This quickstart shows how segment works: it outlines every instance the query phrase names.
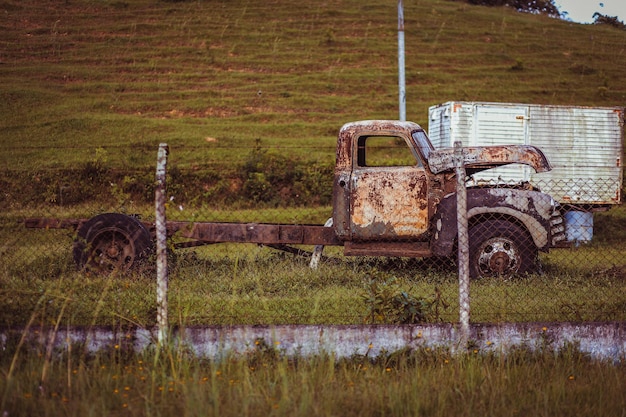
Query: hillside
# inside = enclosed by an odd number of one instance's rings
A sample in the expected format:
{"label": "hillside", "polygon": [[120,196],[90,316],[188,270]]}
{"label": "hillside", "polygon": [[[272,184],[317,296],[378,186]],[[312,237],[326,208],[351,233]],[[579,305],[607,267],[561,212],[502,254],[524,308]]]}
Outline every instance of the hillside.
{"label": "hillside", "polygon": [[[0,80],[0,135],[2,171],[23,173],[45,168],[64,169],[90,164],[120,170],[152,169],[158,143],[167,142],[173,148],[177,167],[196,169],[223,167],[243,161],[251,148],[265,146],[282,149],[290,158],[332,163],[334,138],[339,127],[348,120],[397,117],[397,2],[377,0],[269,1],[230,0],[190,1],[120,0],[0,0],[1,25]],[[599,106],[614,106],[626,103],[623,69],[626,65],[626,32],[609,27],[582,25],[541,16],[519,13],[507,8],[490,8],[443,0],[409,0],[404,2],[407,82],[407,118],[427,127],[427,107],[450,100],[500,101]]]}

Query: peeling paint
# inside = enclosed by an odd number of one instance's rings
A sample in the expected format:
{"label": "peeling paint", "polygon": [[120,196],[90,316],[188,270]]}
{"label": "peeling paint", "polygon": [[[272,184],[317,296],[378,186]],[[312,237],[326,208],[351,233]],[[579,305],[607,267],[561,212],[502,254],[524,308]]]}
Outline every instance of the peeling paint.
{"label": "peeling paint", "polygon": [[502,198],[502,203],[520,210],[524,212],[533,212],[544,219],[549,219],[551,218],[554,205],[551,200],[551,197],[545,194],[534,192],[531,194],[517,190],[502,188],[501,189],[496,188],[488,190],[494,196]]}
{"label": "peeling paint", "polygon": [[[463,148],[464,165],[469,175],[484,170],[515,163],[527,165],[531,167],[537,172],[546,172],[552,169],[549,162],[541,150],[535,146],[525,145],[503,145],[499,146],[469,147]],[[434,173],[439,173],[448,170],[454,169],[454,148],[441,148],[431,152],[428,162],[429,166]]]}
{"label": "peeling paint", "polygon": [[424,233],[428,230],[428,218],[427,181],[423,169],[410,167],[388,170],[369,170],[365,169],[357,171],[353,174],[353,187],[351,191],[351,197],[352,205],[351,209],[353,234],[360,239],[371,238],[410,236],[414,237]]}

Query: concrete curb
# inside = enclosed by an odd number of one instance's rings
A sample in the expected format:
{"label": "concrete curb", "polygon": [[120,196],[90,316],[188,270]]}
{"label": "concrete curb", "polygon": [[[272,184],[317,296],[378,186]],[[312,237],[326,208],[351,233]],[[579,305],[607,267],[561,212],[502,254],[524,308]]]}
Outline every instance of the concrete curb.
{"label": "concrete curb", "polygon": [[[338,358],[346,358],[355,355],[366,355],[373,357],[385,352],[391,352],[403,349],[440,348],[458,351],[459,330],[455,324],[429,324],[425,325],[286,325],[264,326],[216,326],[186,327],[173,331],[172,340],[179,345],[183,345],[199,357],[218,359],[226,356],[249,353],[261,346],[272,347],[287,355],[309,356],[319,354],[331,354]],[[515,346],[526,346],[533,349],[543,346],[549,346],[557,350],[568,344],[573,344],[582,352],[594,358],[618,361],[626,360],[626,322],[608,322],[604,323],[525,323],[471,324],[469,341],[471,349],[483,352],[505,353]],[[140,328],[124,329],[109,327],[74,328],[63,329],[54,334],[52,328],[31,328],[25,336],[25,345],[33,347],[47,347],[51,341],[57,350],[67,349],[68,345],[84,345],[88,352],[96,352],[105,349],[120,349],[129,348],[140,351],[156,345],[157,331]],[[0,329],[0,350],[5,351],[14,349],[25,329]]]}

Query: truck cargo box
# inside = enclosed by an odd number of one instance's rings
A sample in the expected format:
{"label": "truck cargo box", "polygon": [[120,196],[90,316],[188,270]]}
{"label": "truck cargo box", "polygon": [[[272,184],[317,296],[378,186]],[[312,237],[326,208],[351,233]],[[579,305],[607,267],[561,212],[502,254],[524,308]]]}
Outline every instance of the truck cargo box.
{"label": "truck cargo box", "polygon": [[534,145],[543,150],[554,170],[543,173],[535,173],[527,167],[519,165],[506,166],[479,173],[473,180],[477,183],[510,183],[525,181],[539,188],[562,204],[588,208],[618,204],[621,200],[624,114],[624,107],[596,107],[541,105],[531,104],[475,102],[447,102],[429,108],[429,136],[435,148],[453,146],[456,141],[462,142],[464,146],[478,146],[502,144],[517,144]]}

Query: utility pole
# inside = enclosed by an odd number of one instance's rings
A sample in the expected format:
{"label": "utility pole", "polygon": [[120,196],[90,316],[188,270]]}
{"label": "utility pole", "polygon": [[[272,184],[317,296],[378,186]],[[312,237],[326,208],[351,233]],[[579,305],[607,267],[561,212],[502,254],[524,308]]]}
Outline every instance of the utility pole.
{"label": "utility pole", "polygon": [[399,83],[399,120],[404,121],[406,120],[406,98],[405,75],[405,58],[404,35],[404,21],[403,2],[402,0],[398,0],[398,61]]}

